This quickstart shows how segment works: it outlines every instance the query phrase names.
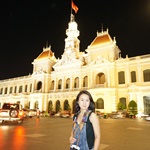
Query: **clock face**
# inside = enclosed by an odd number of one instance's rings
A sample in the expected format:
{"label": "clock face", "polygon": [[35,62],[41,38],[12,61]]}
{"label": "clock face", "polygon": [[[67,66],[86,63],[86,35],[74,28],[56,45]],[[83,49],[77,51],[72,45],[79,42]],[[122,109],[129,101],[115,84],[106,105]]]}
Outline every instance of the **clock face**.
{"label": "clock face", "polygon": [[77,48],[78,50],[79,46],[79,40],[76,38],[71,37],[73,38],[68,38],[64,41],[66,41],[65,46],[66,52],[68,48],[69,50],[71,48],[72,49]]}
{"label": "clock face", "polygon": [[74,41],[70,41],[70,40],[66,42],[66,47],[72,47],[74,45],[73,42]]}

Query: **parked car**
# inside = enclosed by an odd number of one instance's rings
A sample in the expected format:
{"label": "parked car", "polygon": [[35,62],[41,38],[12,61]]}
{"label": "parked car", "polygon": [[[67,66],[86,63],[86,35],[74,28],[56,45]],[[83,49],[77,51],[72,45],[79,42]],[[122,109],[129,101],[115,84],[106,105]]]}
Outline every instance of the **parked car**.
{"label": "parked car", "polygon": [[60,117],[65,118],[69,118],[71,115],[70,111],[67,110],[65,111],[66,110],[62,111],[61,110]]}
{"label": "parked car", "polygon": [[97,114],[98,118],[101,118],[101,112],[98,110],[96,110],[95,113]]}
{"label": "parked car", "polygon": [[29,117],[31,118],[36,116],[37,112],[37,110],[35,109],[29,109]]}
{"label": "parked car", "polygon": [[29,109],[25,108],[23,109],[24,111],[24,117],[28,117],[32,118],[32,117],[36,116],[36,114],[37,110],[35,109]]}
{"label": "parked car", "polygon": [[148,116],[147,117],[146,115],[145,120],[150,121],[150,115]]}
{"label": "parked car", "polygon": [[54,115],[56,117],[60,117],[61,115],[61,113],[59,112]]}
{"label": "parked car", "polygon": [[119,112],[114,113],[116,112],[112,113],[112,118],[115,119],[125,118],[125,113],[123,112],[117,111]]}
{"label": "parked car", "polygon": [[25,118],[29,116],[29,109],[25,108],[23,108],[24,114],[24,116]]}
{"label": "parked car", "polygon": [[4,103],[1,110],[0,111],[0,122],[3,123],[7,121],[11,122],[15,122],[22,123],[24,118],[24,112],[22,108],[21,104],[17,103]]}

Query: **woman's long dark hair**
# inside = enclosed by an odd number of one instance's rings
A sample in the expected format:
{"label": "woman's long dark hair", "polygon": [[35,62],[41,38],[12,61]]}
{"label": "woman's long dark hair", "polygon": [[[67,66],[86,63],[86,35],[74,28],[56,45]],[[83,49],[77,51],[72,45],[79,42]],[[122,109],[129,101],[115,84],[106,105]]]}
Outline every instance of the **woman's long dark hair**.
{"label": "woman's long dark hair", "polygon": [[93,112],[95,112],[95,104],[91,95],[87,90],[83,90],[79,92],[76,98],[75,107],[75,114],[78,114],[80,110],[80,107],[78,103],[79,99],[79,97],[83,94],[85,94],[89,96],[90,104],[88,108],[90,110]]}

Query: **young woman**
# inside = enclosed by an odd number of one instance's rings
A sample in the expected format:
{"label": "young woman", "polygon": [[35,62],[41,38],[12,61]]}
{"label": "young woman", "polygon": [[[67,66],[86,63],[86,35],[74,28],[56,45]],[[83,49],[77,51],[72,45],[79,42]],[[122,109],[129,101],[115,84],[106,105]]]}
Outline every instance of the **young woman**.
{"label": "young woman", "polygon": [[70,149],[73,150],[73,149],[78,150],[97,150],[99,149],[100,141],[100,127],[99,120],[97,116],[94,112],[95,112],[95,104],[91,95],[88,91],[84,90],[78,93],[80,94],[77,95],[75,107],[75,114],[73,118],[74,123],[73,124],[70,140],[69,138],[70,144]]}

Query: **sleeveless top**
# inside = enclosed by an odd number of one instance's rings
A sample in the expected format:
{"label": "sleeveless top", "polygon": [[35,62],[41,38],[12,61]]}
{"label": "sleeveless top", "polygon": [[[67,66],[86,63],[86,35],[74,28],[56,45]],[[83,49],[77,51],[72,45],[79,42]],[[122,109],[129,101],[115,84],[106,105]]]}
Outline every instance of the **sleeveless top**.
{"label": "sleeveless top", "polygon": [[84,113],[82,121],[79,125],[77,122],[77,116],[74,116],[73,134],[75,139],[76,139],[78,140],[74,143],[72,144],[79,146],[80,148],[80,150],[92,150],[92,149],[94,145],[94,140],[95,140],[93,127],[91,122],[90,122],[89,118],[92,112],[93,111],[90,111],[86,112],[86,116]]}

